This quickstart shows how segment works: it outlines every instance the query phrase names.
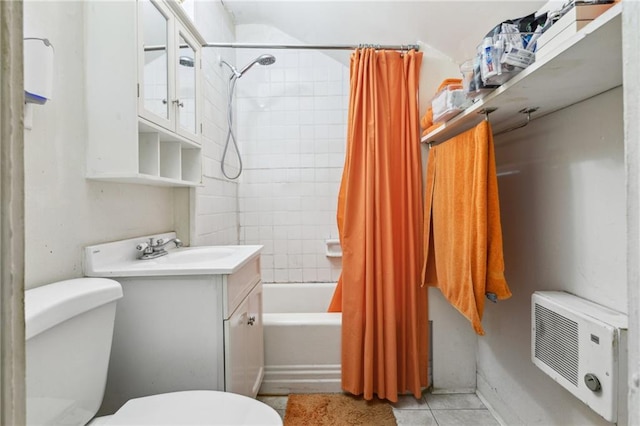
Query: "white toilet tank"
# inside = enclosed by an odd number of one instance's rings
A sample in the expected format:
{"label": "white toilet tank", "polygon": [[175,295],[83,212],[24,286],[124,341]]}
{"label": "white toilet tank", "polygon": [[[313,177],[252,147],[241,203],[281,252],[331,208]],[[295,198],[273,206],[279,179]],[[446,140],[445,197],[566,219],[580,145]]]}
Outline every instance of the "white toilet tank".
{"label": "white toilet tank", "polygon": [[95,414],[101,405],[106,382],[115,316],[116,301],[122,297],[122,288],[118,282],[101,278],[82,278],[58,282],[25,291],[27,424],[32,425],[85,425]]}

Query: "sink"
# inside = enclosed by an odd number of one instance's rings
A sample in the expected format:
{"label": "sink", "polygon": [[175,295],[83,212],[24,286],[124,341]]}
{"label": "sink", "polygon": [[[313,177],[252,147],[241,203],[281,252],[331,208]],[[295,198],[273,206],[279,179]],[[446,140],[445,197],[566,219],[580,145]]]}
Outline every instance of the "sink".
{"label": "sink", "polygon": [[148,260],[139,260],[141,253],[134,248],[139,244],[146,242],[151,238],[169,240],[177,235],[174,232],[142,237],[85,247],[84,252],[84,276],[97,277],[169,276],[184,275],[204,275],[231,274],[235,272],[252,259],[259,256],[262,245],[236,245],[172,248],[167,250],[168,254],[164,256]]}
{"label": "sink", "polygon": [[[193,264],[213,262],[225,257],[231,256],[238,250],[236,249],[224,246],[206,246],[204,247],[192,247],[169,250],[169,254],[165,256],[155,259],[160,262],[164,261],[164,262],[180,264]],[[243,246],[235,246],[239,248]]]}

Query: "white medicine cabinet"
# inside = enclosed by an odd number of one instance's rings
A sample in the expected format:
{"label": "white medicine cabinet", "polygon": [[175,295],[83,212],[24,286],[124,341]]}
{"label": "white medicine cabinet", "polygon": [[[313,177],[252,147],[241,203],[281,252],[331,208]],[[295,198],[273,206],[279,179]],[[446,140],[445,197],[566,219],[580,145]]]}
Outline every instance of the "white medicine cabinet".
{"label": "white medicine cabinet", "polygon": [[201,47],[205,41],[181,7],[172,0],[138,0],[133,2],[88,2],[86,13],[86,63],[88,123],[87,158],[87,177],[93,179],[167,186],[195,186],[201,184],[202,168],[200,104]]}
{"label": "white medicine cabinet", "polygon": [[138,22],[139,58],[138,70],[139,74],[138,92],[139,112],[140,117],[199,143],[198,118],[199,109],[196,95],[199,85],[200,49],[196,41],[163,3],[150,0],[139,0]]}

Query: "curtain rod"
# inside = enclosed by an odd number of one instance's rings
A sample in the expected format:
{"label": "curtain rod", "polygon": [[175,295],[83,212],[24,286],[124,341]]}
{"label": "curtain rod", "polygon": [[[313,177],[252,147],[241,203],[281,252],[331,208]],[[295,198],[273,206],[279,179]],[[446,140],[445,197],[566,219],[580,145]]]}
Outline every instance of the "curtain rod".
{"label": "curtain rod", "polygon": [[297,45],[279,44],[275,45],[247,43],[207,43],[202,46],[205,47],[232,48],[273,49],[291,49],[314,50],[354,50],[360,48],[374,48],[377,50],[395,50],[406,51],[414,49],[419,52],[420,48],[418,44],[396,45],[365,44],[353,45],[341,45],[337,44],[333,45]]}

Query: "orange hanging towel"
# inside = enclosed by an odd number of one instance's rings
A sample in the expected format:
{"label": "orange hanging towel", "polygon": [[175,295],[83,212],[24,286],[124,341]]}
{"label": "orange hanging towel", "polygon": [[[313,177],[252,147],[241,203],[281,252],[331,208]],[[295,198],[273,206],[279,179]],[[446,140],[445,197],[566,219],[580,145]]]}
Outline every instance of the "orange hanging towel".
{"label": "orange hanging towel", "polygon": [[439,287],[446,299],[470,321],[477,334],[485,334],[481,324],[486,294],[493,294],[500,300],[509,298],[511,294],[504,276],[504,266],[497,181],[492,132],[488,121],[484,121],[476,127],[430,149],[427,167],[424,220],[424,232],[425,264],[423,270],[423,284]]}

